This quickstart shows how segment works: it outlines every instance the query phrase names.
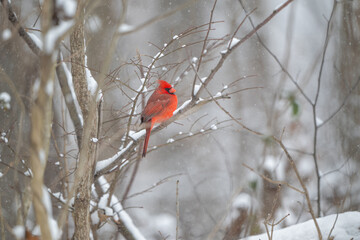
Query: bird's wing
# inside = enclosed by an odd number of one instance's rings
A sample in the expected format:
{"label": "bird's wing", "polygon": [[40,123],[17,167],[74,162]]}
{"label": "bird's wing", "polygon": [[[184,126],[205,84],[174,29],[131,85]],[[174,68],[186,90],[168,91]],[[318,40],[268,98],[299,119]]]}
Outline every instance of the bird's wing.
{"label": "bird's wing", "polygon": [[153,117],[158,116],[167,111],[167,109],[166,109],[169,105],[171,101],[171,95],[165,94],[161,94],[163,95],[152,95],[149,99],[147,104],[141,115],[142,118],[142,122],[146,122],[150,121]]}

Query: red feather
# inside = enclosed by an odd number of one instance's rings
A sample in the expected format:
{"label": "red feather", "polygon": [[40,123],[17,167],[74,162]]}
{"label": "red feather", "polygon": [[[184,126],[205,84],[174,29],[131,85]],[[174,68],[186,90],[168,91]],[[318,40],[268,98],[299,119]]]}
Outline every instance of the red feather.
{"label": "red feather", "polygon": [[149,99],[141,115],[141,122],[145,123],[146,131],[146,135],[144,143],[143,152],[142,156],[144,157],[146,156],[147,148],[151,132],[152,129],[155,123],[160,123],[165,121],[173,116],[173,112],[177,109],[177,97],[175,94],[176,90],[168,83],[162,80],[158,80],[159,84],[158,88],[154,92]]}

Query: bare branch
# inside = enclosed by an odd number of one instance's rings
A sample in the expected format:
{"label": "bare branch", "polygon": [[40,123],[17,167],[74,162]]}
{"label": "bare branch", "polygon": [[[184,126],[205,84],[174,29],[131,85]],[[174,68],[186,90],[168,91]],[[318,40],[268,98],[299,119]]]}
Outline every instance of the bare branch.
{"label": "bare branch", "polygon": [[[214,76],[222,66],[227,57],[232,53],[235,48],[239,46],[248,39],[262,27],[267,23],[277,14],[289,4],[294,0],[288,0],[271,14],[253,30],[249,33],[229,50],[225,53],[223,53],[220,59],[215,67],[211,71],[211,72],[201,86],[195,97],[192,98],[183,103],[174,113],[173,117],[168,120],[160,125],[155,127],[152,131],[154,133],[169,125],[171,123],[177,120],[178,118],[183,117],[185,113],[193,111],[195,107],[199,107],[208,102],[204,101],[196,101],[199,95],[201,90],[205,88],[208,83],[212,80]],[[119,167],[122,163],[118,163],[119,159],[127,159],[137,145],[139,140],[143,139],[145,135],[145,131],[143,130],[136,133],[131,134],[133,135],[128,134],[132,139],[125,147],[120,149],[114,156],[108,159],[101,161],[97,162],[97,167],[95,173],[95,177],[98,177],[109,172],[112,169]],[[258,135],[262,135],[262,134],[253,130],[248,128],[236,119],[217,102],[215,97],[210,95],[212,100],[229,116],[236,122],[245,129]],[[147,78],[149,74],[148,71]],[[158,54],[161,55],[161,52]]]}
{"label": "bare branch", "polygon": [[312,208],[311,202],[307,188],[303,181],[297,168],[293,159],[289,153],[286,148],[283,144],[282,141],[273,136],[272,139],[276,141],[280,146],[286,155],[295,173],[298,180],[302,187],[307,203],[309,211],[316,227],[319,239],[320,240],[322,239],[322,234],[316,219],[316,217]]}
{"label": "bare branch", "polygon": [[315,167],[317,179],[317,215],[319,218],[321,211],[321,179],[317,156],[317,147],[318,141],[317,143],[318,134],[317,117],[317,113],[316,108],[320,91],[321,78],[324,65],[324,62],[328,44],[330,33],[330,27],[331,21],[334,15],[335,10],[337,5],[337,1],[335,0],[334,1],[332,11],[330,17],[328,21],[326,35],[323,50],[321,63],[319,71],[318,82],[315,99],[312,105],[314,133],[313,138],[313,156]]}
{"label": "bare branch", "polygon": [[246,164],[244,163],[242,163],[242,165],[258,175],[266,181],[267,181],[273,184],[278,185],[284,185],[302,194],[304,194],[304,191],[301,190],[289,184],[288,182],[282,181],[273,180],[269,178],[262,174],[257,173],[255,170]]}
{"label": "bare branch", "polygon": [[16,13],[13,11],[12,6],[9,1],[10,0],[1,0],[2,5],[3,5],[7,12],[9,21],[12,23],[17,30],[19,34],[24,40],[35,55],[39,56],[41,52],[40,48],[37,45],[25,30],[20,24],[18,19]]}
{"label": "bare branch", "polygon": [[215,75],[219,70],[220,69],[227,58],[233,51],[247,40],[266,24],[281,11],[289,4],[294,0],[287,0],[286,2],[282,4],[279,8],[275,9],[268,17],[259,24],[251,31],[244,37],[231,48],[226,51],[222,52],[220,60],[218,62],[214,68],[213,68],[208,76],[201,86],[199,90],[195,96],[195,98],[198,98],[203,89],[205,88],[214,77]]}
{"label": "bare branch", "polygon": [[[201,49],[199,60],[197,66],[196,72],[199,72],[204,54],[204,50],[206,49],[207,42],[209,35],[209,34],[211,30],[211,26],[213,18],[214,11],[217,3],[217,0],[215,0],[212,8],[210,14],[210,18],[208,27],[205,38],[204,38],[203,42],[202,51]],[[196,93],[194,92],[195,88],[195,87],[197,76],[195,75],[194,77],[191,95],[194,99]],[[201,82],[201,77],[200,80]]]}

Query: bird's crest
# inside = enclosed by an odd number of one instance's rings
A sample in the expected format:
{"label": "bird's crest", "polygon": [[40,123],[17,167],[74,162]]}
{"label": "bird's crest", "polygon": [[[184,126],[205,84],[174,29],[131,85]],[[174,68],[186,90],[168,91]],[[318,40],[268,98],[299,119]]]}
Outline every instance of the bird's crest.
{"label": "bird's crest", "polygon": [[158,80],[158,82],[160,86],[160,87],[165,89],[166,88],[172,88],[171,84],[170,84],[167,82],[163,80]]}

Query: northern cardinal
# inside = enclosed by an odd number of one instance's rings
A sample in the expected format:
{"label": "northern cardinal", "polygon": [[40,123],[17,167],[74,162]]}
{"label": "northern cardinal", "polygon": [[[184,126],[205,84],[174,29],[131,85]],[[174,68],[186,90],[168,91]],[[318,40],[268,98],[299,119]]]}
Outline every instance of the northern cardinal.
{"label": "northern cardinal", "polygon": [[144,157],[146,156],[147,148],[151,131],[155,123],[161,123],[173,116],[173,112],[176,110],[178,101],[175,94],[176,90],[167,82],[162,80],[158,80],[159,86],[151,96],[148,101],[141,115],[141,123],[145,123],[146,131],[146,135],[144,144],[143,148],[143,152],[142,156]]}

